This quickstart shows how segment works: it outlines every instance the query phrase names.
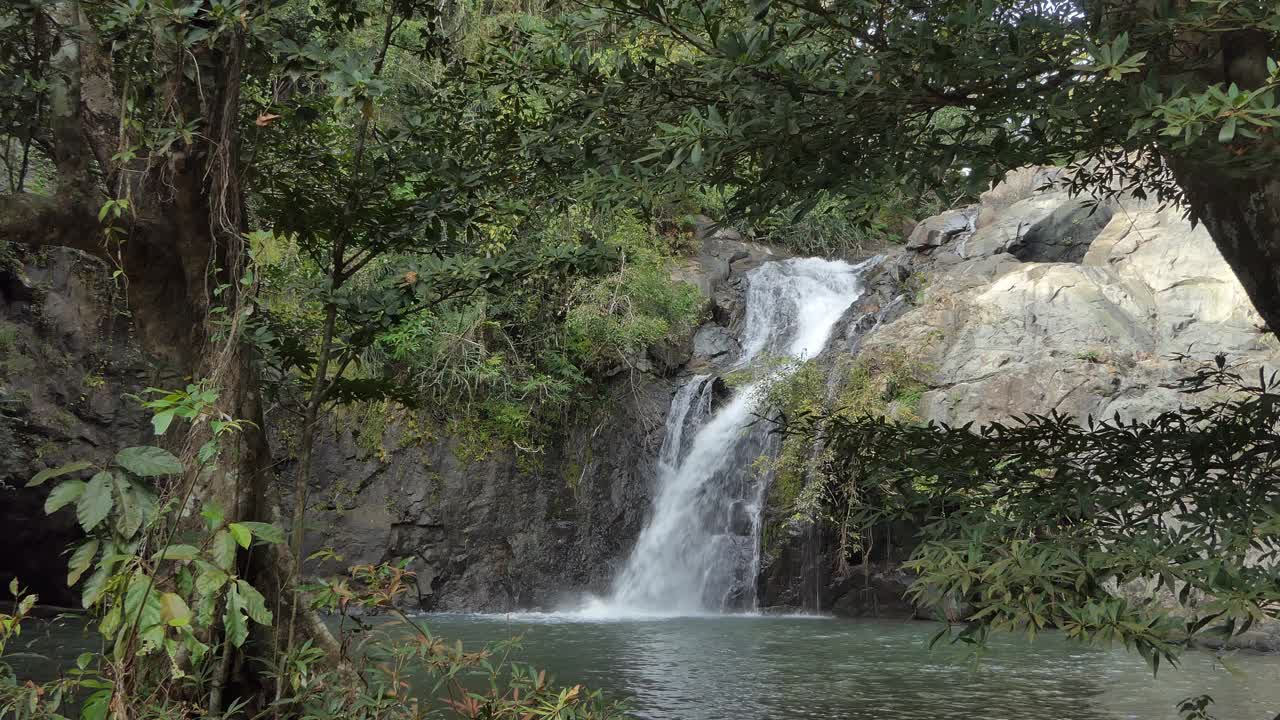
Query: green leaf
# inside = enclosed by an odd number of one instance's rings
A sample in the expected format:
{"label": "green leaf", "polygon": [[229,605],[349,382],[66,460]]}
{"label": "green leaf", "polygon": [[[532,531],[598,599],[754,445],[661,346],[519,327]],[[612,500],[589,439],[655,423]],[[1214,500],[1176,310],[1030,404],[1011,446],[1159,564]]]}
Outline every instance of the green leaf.
{"label": "green leaf", "polygon": [[82,528],[87,532],[92,530],[105,519],[114,506],[114,499],[112,489],[113,482],[111,472],[101,471],[93,476],[78,499],[76,507],[78,520]]}
{"label": "green leaf", "polygon": [[86,610],[96,604],[111,575],[111,565],[103,561],[84,583],[82,595],[82,605]]}
{"label": "green leaf", "polygon": [[237,587],[243,606],[250,619],[261,625],[268,626],[272,623],[273,617],[271,611],[266,607],[265,599],[259,591],[244,580],[237,580]]}
{"label": "green leaf", "polygon": [[118,532],[126,539],[131,538],[136,535],[143,522],[143,507],[136,499],[133,484],[122,473],[113,473],[116,489],[118,493],[118,511],[116,525]]}
{"label": "green leaf", "polygon": [[1234,139],[1237,127],[1237,118],[1233,116],[1227,119],[1220,131],[1218,137],[1219,143],[1229,143]]}
{"label": "green leaf", "polygon": [[238,523],[230,523],[227,528],[235,542],[243,548],[248,548],[252,540],[252,534],[249,529]]}
{"label": "green leaf", "polygon": [[157,436],[163,435],[168,429],[175,417],[175,410],[170,409],[158,413],[153,416],[152,421],[154,433]]}
{"label": "green leaf", "polygon": [[139,654],[146,654],[159,647],[163,640],[163,626],[159,592],[152,579],[140,570],[131,576],[125,596],[125,620],[126,626],[136,625],[142,645],[138,650]]}
{"label": "green leaf", "polygon": [[176,544],[168,547],[156,553],[152,558],[153,561],[159,561],[166,560],[184,562],[192,561],[198,556],[198,549],[193,546],[184,544]]}
{"label": "green leaf", "polygon": [[169,592],[160,596],[160,604],[161,619],[164,624],[173,627],[183,627],[189,625],[193,614],[183,598],[175,593]]}
{"label": "green leaf", "polygon": [[55,487],[46,500],[44,507],[46,514],[51,514],[80,498],[86,487],[86,483],[79,480],[68,480]]}
{"label": "green leaf", "polygon": [[113,692],[111,689],[103,689],[92,694],[85,702],[81,709],[80,716],[81,720],[104,720],[107,716]]}
{"label": "green leaf", "polygon": [[244,608],[238,589],[238,584],[229,585],[227,593],[223,618],[227,641],[235,647],[241,647],[247,638],[248,634],[247,622],[243,612]]}
{"label": "green leaf", "polygon": [[236,554],[236,543],[231,534],[228,530],[221,530],[215,534],[211,541],[210,554],[215,564],[223,570],[229,571],[233,568]]}
{"label": "green leaf", "polygon": [[224,520],[224,514],[221,508],[214,503],[207,503],[201,513],[202,518],[206,521],[206,527],[211,530],[216,529],[221,526]]}
{"label": "green leaf", "polygon": [[226,572],[210,564],[203,564],[201,573],[197,577],[195,583],[196,590],[202,595],[207,596],[212,596],[228,582],[229,576]]}
{"label": "green leaf", "polygon": [[269,523],[253,522],[243,522],[237,524],[248,529],[255,537],[264,542],[271,544],[282,544],[285,540],[284,531],[278,527]]}
{"label": "green leaf", "polygon": [[51,469],[46,469],[39,472],[30,479],[25,487],[33,487],[41,485],[48,480],[57,477],[91,467],[92,463],[88,461],[76,461]]}
{"label": "green leaf", "polygon": [[184,469],[178,458],[164,449],[152,446],[138,446],[123,449],[115,456],[116,463],[135,475],[142,477],[155,477],[182,473]]}
{"label": "green leaf", "polygon": [[83,573],[91,567],[99,548],[99,539],[93,538],[78,547],[69,560],[67,582],[68,586],[74,586],[79,580]]}

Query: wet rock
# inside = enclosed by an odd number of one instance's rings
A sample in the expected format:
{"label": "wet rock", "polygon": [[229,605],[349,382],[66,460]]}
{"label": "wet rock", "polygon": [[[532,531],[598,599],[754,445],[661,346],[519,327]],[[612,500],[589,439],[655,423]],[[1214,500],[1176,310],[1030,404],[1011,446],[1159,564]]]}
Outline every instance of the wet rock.
{"label": "wet rock", "polygon": [[852,569],[851,574],[841,582],[840,587],[836,592],[838,596],[831,607],[831,613],[840,617],[858,618],[867,617],[890,618],[909,618],[917,616],[917,610],[905,597],[912,580],[909,574],[897,568],[882,570],[859,566]]}
{"label": "wet rock", "polygon": [[692,356],[701,360],[709,361],[728,358],[737,354],[741,350],[738,341],[726,328],[718,325],[703,325],[694,335],[692,347]]}
{"label": "wet rock", "polygon": [[751,536],[754,529],[754,523],[751,511],[744,502],[737,501],[730,507],[730,519],[728,524],[729,532],[734,535],[741,536]]}

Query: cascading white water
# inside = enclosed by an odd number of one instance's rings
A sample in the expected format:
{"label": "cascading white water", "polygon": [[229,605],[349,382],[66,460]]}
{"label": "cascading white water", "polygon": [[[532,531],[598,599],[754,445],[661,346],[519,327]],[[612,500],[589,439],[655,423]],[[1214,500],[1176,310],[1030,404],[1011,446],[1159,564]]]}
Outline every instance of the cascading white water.
{"label": "cascading white water", "polygon": [[[768,442],[767,429],[756,424],[753,412],[759,395],[755,383],[737,389],[727,403],[716,407],[717,379],[707,374],[691,377],[678,391],[669,410],[659,465],[659,487],[652,513],[622,574],[616,579],[611,597],[590,609],[593,614],[618,616],[642,614],[680,615],[756,608],[756,581],[760,566],[760,521],[765,485],[751,466]],[[743,350],[733,369],[748,368],[768,358],[801,358],[821,353],[835,324],[862,292],[860,266],[808,257],[768,263],[749,272],[741,346]]]}

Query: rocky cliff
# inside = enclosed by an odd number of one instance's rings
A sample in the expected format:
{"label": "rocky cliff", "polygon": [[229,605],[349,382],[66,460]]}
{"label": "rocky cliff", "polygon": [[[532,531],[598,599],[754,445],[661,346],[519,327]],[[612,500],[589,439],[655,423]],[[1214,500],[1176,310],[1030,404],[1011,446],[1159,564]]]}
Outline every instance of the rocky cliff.
{"label": "rocky cliff", "polygon": [[[855,378],[883,396],[880,409],[922,421],[935,420],[956,425],[1055,410],[1083,421],[1088,417],[1145,418],[1190,400],[1169,385],[1218,352],[1249,365],[1280,369],[1280,344],[1266,331],[1243,290],[1203,227],[1193,228],[1178,211],[1133,198],[1099,204],[1043,188],[1054,176],[1053,170],[1029,169],[1015,172],[975,204],[919,222],[903,249],[886,255],[870,277],[871,291],[851,310],[844,336],[822,358],[835,394],[856,375],[846,372],[851,363],[863,372]],[[842,576],[835,573],[834,540],[819,529],[792,522],[788,542],[776,550],[763,579],[770,603],[820,608],[848,615],[911,615],[915,610],[900,599],[909,579],[896,566],[910,551],[910,528],[884,529],[874,557]]]}
{"label": "rocky cliff", "polygon": [[[1134,199],[1100,205],[1041,188],[1053,172],[1033,169],[1017,172],[975,204],[918,223],[907,244],[881,256],[867,276],[868,289],[843,318],[826,352],[819,359],[829,397],[859,397],[894,413],[961,424],[1053,409],[1078,416],[1144,416],[1186,400],[1165,386],[1198,360],[1223,352],[1251,363],[1280,367],[1280,345],[1262,328],[1242,289],[1202,228],[1192,228],[1177,212]],[[420,587],[412,603],[425,609],[491,611],[556,607],[582,592],[605,592],[649,515],[666,410],[685,375],[726,372],[738,352],[746,271],[779,255],[727,231],[703,230],[701,252],[673,272],[673,279],[695,284],[708,299],[708,321],[694,332],[651,349],[609,380],[599,405],[574,419],[538,448],[476,444],[464,434],[400,411],[377,408],[333,414],[317,454],[307,538],[310,549],[331,548],[343,559],[313,563],[316,572],[412,556]],[[76,252],[49,252],[0,271],[0,446],[0,523],[32,552],[6,558],[0,573],[48,579],[42,595],[57,602],[71,602],[47,569],[62,566],[58,553],[75,534],[73,518],[42,519],[42,493],[19,488],[40,467],[144,440],[149,428],[126,394],[179,381],[133,349],[127,319],[115,311],[109,270]],[[857,614],[910,614],[900,595],[906,581],[895,564],[909,551],[910,528],[888,528],[871,561],[838,576],[830,534],[821,527],[787,522],[788,508],[778,500],[766,513],[784,533],[771,537],[759,593],[764,604]],[[282,423],[276,422],[281,489],[289,487],[292,467]]]}

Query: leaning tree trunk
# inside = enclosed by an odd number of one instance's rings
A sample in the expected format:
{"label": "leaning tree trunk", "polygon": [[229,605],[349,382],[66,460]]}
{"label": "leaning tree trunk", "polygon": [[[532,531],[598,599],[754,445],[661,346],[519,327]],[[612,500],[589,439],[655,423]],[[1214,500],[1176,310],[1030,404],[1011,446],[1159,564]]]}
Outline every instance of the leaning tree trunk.
{"label": "leaning tree trunk", "polygon": [[1240,178],[1188,163],[1174,161],[1175,172],[1190,204],[1193,217],[1204,223],[1215,243],[1241,282],[1271,332],[1280,332],[1280,177]]}
{"label": "leaning tree trunk", "polygon": [[[1247,175],[1228,172],[1221,168],[1239,164],[1228,157],[1222,166],[1206,161],[1174,156],[1168,159],[1180,186],[1185,192],[1193,219],[1204,224],[1224,257],[1239,279],[1271,332],[1280,332],[1280,171],[1273,166]],[[1217,59],[1218,63],[1209,65],[1204,79],[1249,89],[1261,86],[1268,78],[1267,59],[1274,55],[1275,44],[1270,33],[1257,29],[1231,31],[1200,42],[1213,45],[1199,47],[1203,56]],[[1276,139],[1269,137],[1237,148],[1219,147],[1218,152],[1267,153],[1276,158]]]}

